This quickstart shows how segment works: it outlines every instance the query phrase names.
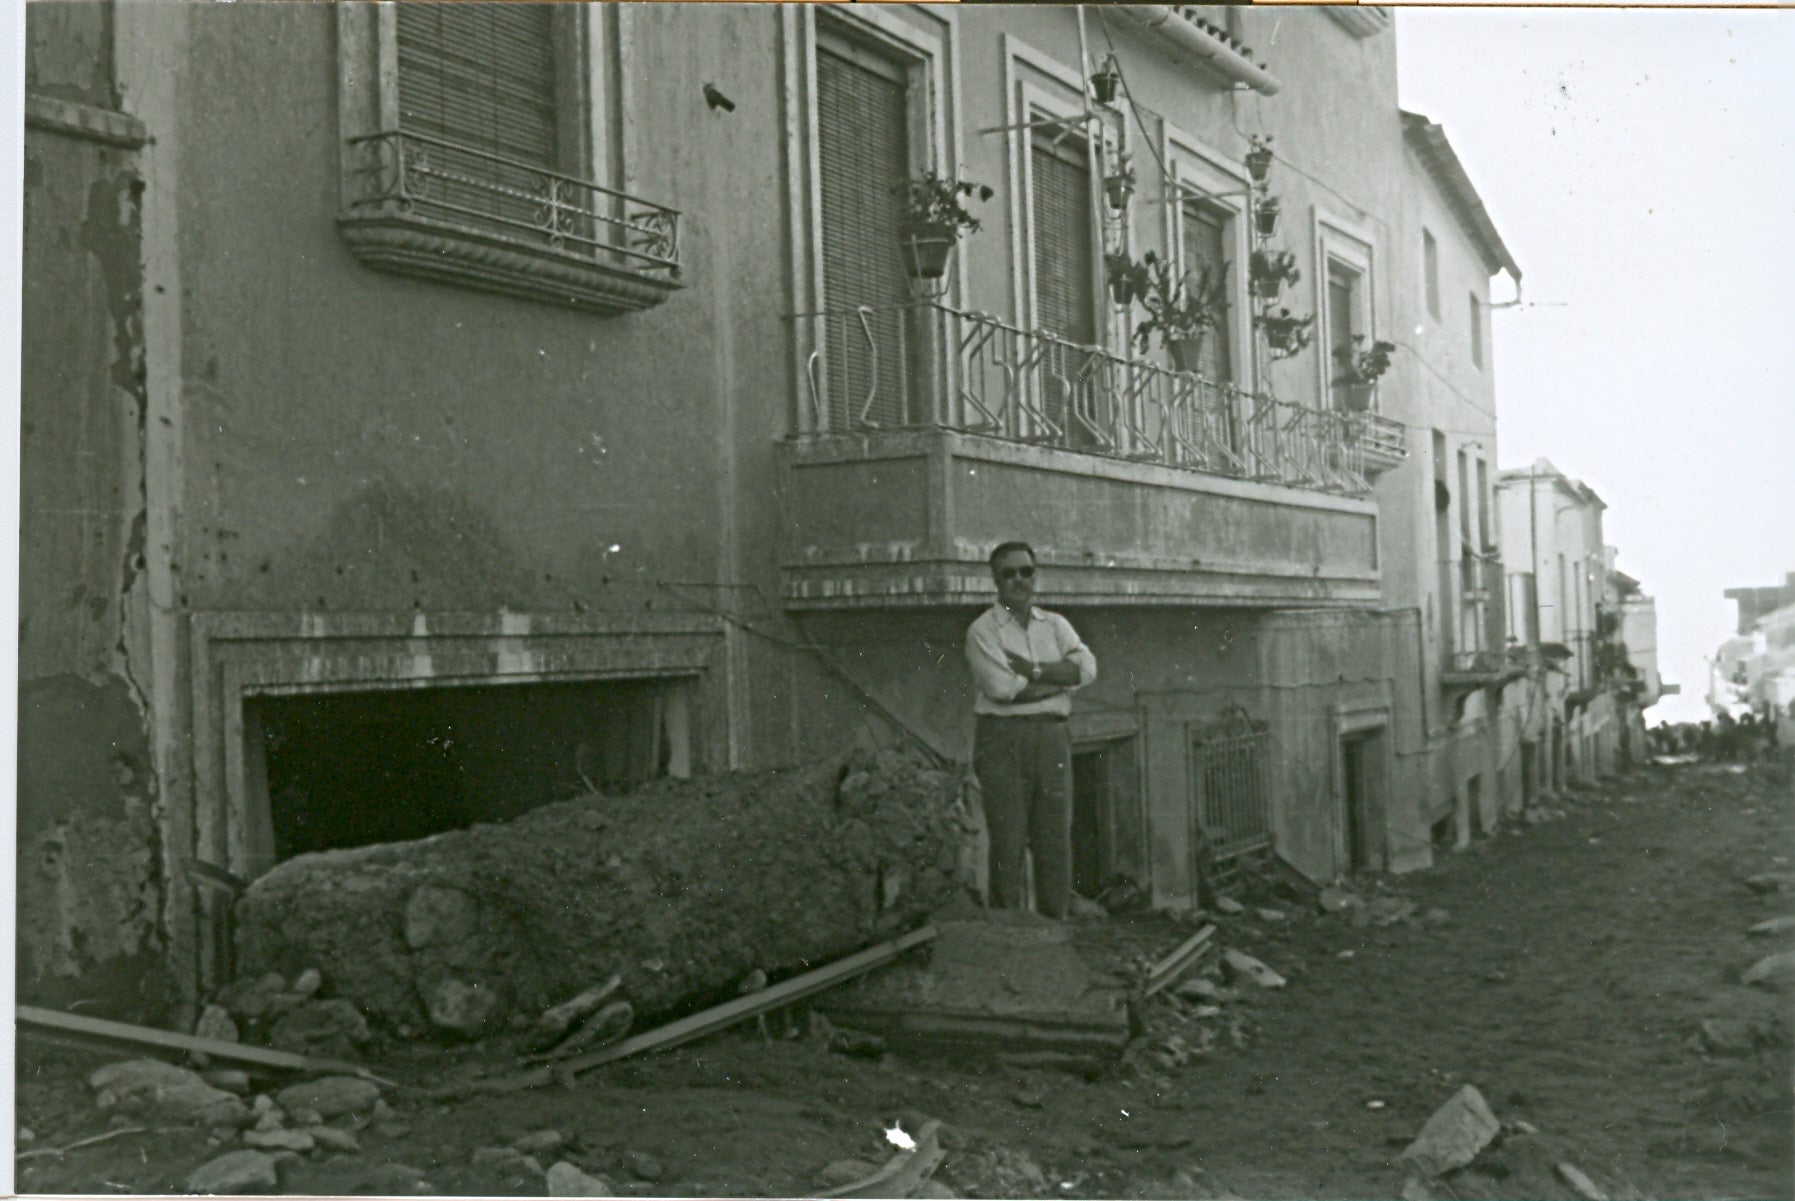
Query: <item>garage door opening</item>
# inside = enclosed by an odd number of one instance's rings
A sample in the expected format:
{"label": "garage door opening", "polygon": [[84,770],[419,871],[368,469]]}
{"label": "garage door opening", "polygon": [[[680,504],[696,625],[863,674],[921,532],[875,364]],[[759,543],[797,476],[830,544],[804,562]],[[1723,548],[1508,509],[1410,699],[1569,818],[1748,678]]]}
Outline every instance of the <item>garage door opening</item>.
{"label": "garage door opening", "polygon": [[253,849],[252,875],[294,855],[425,837],[481,823],[507,821],[539,806],[595,791],[620,796],[662,776],[688,776],[692,771],[690,682],[682,679],[633,679],[593,682],[445,687],[254,697],[244,703],[244,730]]}

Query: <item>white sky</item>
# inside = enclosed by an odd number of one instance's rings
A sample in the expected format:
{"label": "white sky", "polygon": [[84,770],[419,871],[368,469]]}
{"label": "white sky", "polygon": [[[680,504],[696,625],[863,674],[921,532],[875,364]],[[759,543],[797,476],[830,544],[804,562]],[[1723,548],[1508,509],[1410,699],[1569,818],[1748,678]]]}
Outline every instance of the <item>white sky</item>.
{"label": "white sky", "polygon": [[1795,11],[1403,8],[1396,15],[1402,105],[1442,124],[1522,271],[1525,306],[1493,315],[1500,465],[1523,466],[1542,454],[1605,499],[1605,541],[1619,549],[1617,565],[1657,599],[1660,669],[1685,690],[1653,710],[1652,718],[1706,717],[1704,659],[1734,628],[1726,587],[1777,585],[1795,566],[1795,241]]}

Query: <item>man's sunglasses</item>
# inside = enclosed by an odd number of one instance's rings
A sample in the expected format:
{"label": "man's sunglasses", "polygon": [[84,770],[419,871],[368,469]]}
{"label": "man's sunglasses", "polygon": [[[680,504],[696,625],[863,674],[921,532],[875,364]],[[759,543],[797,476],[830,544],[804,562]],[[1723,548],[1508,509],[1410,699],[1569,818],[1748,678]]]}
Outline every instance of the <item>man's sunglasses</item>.
{"label": "man's sunglasses", "polygon": [[1036,570],[1034,566],[1021,566],[1019,567],[1006,567],[998,569],[997,575],[1000,580],[1025,579],[1033,579]]}

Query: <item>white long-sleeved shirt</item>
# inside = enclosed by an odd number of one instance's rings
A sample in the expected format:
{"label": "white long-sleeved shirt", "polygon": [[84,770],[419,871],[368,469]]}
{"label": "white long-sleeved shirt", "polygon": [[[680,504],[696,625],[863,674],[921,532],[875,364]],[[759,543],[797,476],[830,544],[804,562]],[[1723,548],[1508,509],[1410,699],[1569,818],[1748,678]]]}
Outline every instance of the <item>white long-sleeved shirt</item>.
{"label": "white long-sleeved shirt", "polygon": [[[1096,659],[1068,621],[1060,615],[1032,606],[1026,626],[1000,603],[979,616],[969,627],[965,649],[978,691],[974,706],[974,713],[1013,717],[1035,714],[1069,715],[1071,706],[1070,690],[1087,686],[1096,679]],[[1006,653],[1010,651],[1041,665],[1068,658],[1079,667],[1079,683],[1070,689],[1043,700],[1022,704],[1008,704],[1031,680],[1011,668]]]}

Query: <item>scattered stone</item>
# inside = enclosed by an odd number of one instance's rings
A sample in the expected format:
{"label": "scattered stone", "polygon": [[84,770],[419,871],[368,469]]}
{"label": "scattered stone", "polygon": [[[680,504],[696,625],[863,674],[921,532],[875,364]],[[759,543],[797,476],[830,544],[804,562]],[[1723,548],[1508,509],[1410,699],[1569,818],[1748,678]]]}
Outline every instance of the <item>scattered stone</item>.
{"label": "scattered stone", "polygon": [[566,1137],[559,1130],[545,1129],[526,1134],[511,1143],[512,1148],[523,1154],[529,1155],[556,1151],[566,1143]]}
{"label": "scattered stone", "polygon": [[1743,1056],[1751,1053],[1761,1041],[1766,1041],[1766,1032],[1761,1023],[1736,1019],[1705,1019],[1700,1025],[1698,1040],[1702,1051],[1724,1056]]}
{"label": "scattered stone", "polygon": [[351,1076],[330,1076],[289,1086],[277,1093],[277,1100],[291,1114],[308,1110],[325,1118],[370,1112],[381,1098],[379,1086],[370,1081]]}
{"label": "scattered stone", "polygon": [[834,1189],[855,1183],[872,1175],[879,1170],[879,1165],[861,1159],[850,1158],[832,1162],[818,1172],[815,1179],[821,1189]]}
{"label": "scattered stone", "polygon": [[1351,908],[1361,908],[1364,903],[1360,897],[1346,890],[1334,887],[1322,888],[1317,898],[1317,908],[1324,913],[1339,913]]}
{"label": "scattered stone", "polygon": [[1224,1012],[1219,1005],[1204,1004],[1196,1006],[1192,1011],[1191,1016],[1195,1019],[1207,1019],[1219,1016]]}
{"label": "scattered stone", "polygon": [[628,1150],[621,1155],[621,1162],[626,1171],[639,1180],[650,1181],[659,1181],[664,1173],[664,1167],[658,1159],[649,1153],[637,1150]]}
{"label": "scattered stone", "polygon": [[487,1146],[475,1147],[470,1156],[470,1162],[476,1166],[490,1165],[503,1163],[521,1158],[522,1153],[510,1147]]}
{"label": "scattered stone", "polygon": [[271,1108],[260,1113],[256,1118],[253,1130],[261,1132],[284,1129],[284,1117],[279,1110]]}
{"label": "scattered stone", "polygon": [[308,1132],[318,1147],[328,1150],[352,1153],[361,1151],[359,1141],[349,1132],[325,1125],[316,1125],[308,1128]]}
{"label": "scattered stone", "polygon": [[924,1181],[910,1192],[910,1196],[925,1201],[954,1201],[961,1195],[938,1179],[931,1178]]}
{"label": "scattered stone", "polygon": [[523,1155],[514,1162],[537,1176],[546,1176],[546,1170],[538,1159],[532,1155]]}
{"label": "scattered stone", "polygon": [[1245,907],[1239,902],[1227,897],[1218,897],[1215,904],[1217,912],[1226,915],[1237,916],[1245,913]]}
{"label": "scattered stone", "polygon": [[1740,979],[1749,986],[1754,984],[1775,990],[1788,991],[1795,988],[1795,949],[1764,957],[1747,970]]}
{"label": "scattered stone", "polygon": [[231,1043],[239,1042],[240,1036],[237,1025],[226,1008],[215,1004],[208,1004],[203,1009],[197,1021],[193,1032],[196,1037]]}
{"label": "scattered stone", "polygon": [[202,1073],[202,1078],[214,1087],[239,1094],[247,1093],[251,1085],[249,1074],[245,1071],[234,1069],[214,1069]]}
{"label": "scattered stone", "polygon": [[253,1130],[246,1133],[243,1140],[248,1147],[269,1150],[288,1150],[301,1152],[313,1150],[317,1142],[310,1133],[304,1130],[275,1129],[271,1130]]}
{"label": "scattered stone", "polygon": [[1795,931],[1795,915],[1786,915],[1768,919],[1749,928],[1748,934],[1756,936],[1769,936]]}
{"label": "scattered stone", "polygon": [[1536,1135],[1540,1133],[1539,1128],[1530,1122],[1523,1119],[1515,1119],[1505,1123],[1506,1127],[1511,1133],[1523,1135]]}
{"label": "scattered stone", "polygon": [[16,1135],[18,1142],[23,1143],[28,1143],[35,1140],[35,1133],[28,1127],[22,1126],[18,1128]]}
{"label": "scattered stone", "polygon": [[194,1071],[160,1061],[147,1059],[114,1063],[98,1069],[88,1078],[102,1108],[115,1108],[122,1114],[130,1114],[159,1125],[238,1127],[248,1122],[251,1113],[240,1097],[209,1085]]}
{"label": "scattered stone", "polygon": [[1229,949],[1223,952],[1223,961],[1233,973],[1236,978],[1245,977],[1260,987],[1269,989],[1282,988],[1286,983],[1285,979],[1261,961],[1240,951]]}
{"label": "scattered stone", "polygon": [[476,1039],[486,1033],[500,1015],[503,1001],[497,989],[478,982],[468,983],[452,976],[447,976],[419,989],[430,1020],[439,1030],[469,1039]]}
{"label": "scattered stone", "polygon": [[1406,1182],[1401,1193],[1402,1201],[1435,1201],[1434,1195],[1418,1177],[1410,1177]]}
{"label": "scattered stone", "polygon": [[565,1161],[560,1161],[551,1166],[546,1173],[547,1194],[553,1197],[609,1197],[615,1195],[615,1190],[609,1182],[601,1177],[590,1175],[574,1165]]}
{"label": "scattered stone", "polygon": [[1752,876],[1746,879],[1746,886],[1756,892],[1763,893],[1795,891],[1795,873],[1787,872],[1769,872]]}
{"label": "scattered stone", "polygon": [[271,994],[267,1001],[267,1016],[279,1018],[305,1003],[309,999],[302,994],[289,991]]}
{"label": "scattered stone", "polygon": [[606,981],[544,1011],[532,1025],[527,1045],[531,1051],[546,1051],[562,1040],[574,1026],[599,1009],[621,985],[621,976],[613,975]]}
{"label": "scattered stone", "polygon": [[1428,909],[1422,919],[1433,926],[1442,926],[1448,924],[1451,919],[1450,912],[1443,908],[1436,907]]}
{"label": "scattered stone", "polygon": [[1450,1170],[1468,1165],[1500,1130],[1500,1125],[1481,1093],[1473,1085],[1468,1084],[1430,1117],[1415,1140],[1402,1153],[1401,1158],[1411,1163],[1427,1177],[1437,1177]]}
{"label": "scattered stone", "polygon": [[1417,911],[1415,901],[1399,897],[1379,897],[1354,912],[1353,921],[1356,926],[1374,925],[1385,926],[1408,919]]}
{"label": "scattered stone", "polygon": [[1036,1090],[1028,1089],[1022,1089],[1013,1094],[1012,1099],[1017,1106],[1026,1109],[1037,1110],[1044,1107],[1045,1101],[1043,1094]]}
{"label": "scattered stone", "polygon": [[322,986],[322,974],[317,968],[307,968],[293,982],[292,991],[307,997],[315,995]]}
{"label": "scattered stone", "polygon": [[1221,989],[1215,982],[1205,977],[1196,977],[1181,982],[1173,987],[1176,996],[1212,1002],[1219,1001]]}
{"label": "scattered stone", "polygon": [[375,1101],[370,1114],[375,1121],[389,1121],[396,1117],[396,1113],[382,1097]]}
{"label": "scattered stone", "polygon": [[1356,956],[1355,950],[1351,949],[1346,949],[1337,953],[1336,958],[1342,961],[1352,961]]}
{"label": "scattered stone", "polygon": [[325,1119],[323,1114],[319,1113],[315,1110],[305,1109],[300,1109],[286,1116],[296,1125],[306,1127],[323,1123]]}
{"label": "scattered stone", "polygon": [[229,1194],[274,1193],[279,1187],[277,1166],[273,1158],[264,1152],[253,1150],[238,1150],[224,1154],[195,1169],[186,1180],[186,1192],[200,1194]]}
{"label": "scattered stone", "polygon": [[343,999],[304,1000],[281,1017],[269,1033],[269,1044],[278,1049],[337,1058],[354,1057],[356,1046],[367,1041],[371,1035],[366,1020],[351,1002]]}
{"label": "scattered stone", "polygon": [[289,1149],[276,1149],[268,1153],[277,1165],[289,1165],[304,1161],[301,1152]]}
{"label": "scattered stone", "polygon": [[356,1195],[389,1196],[422,1195],[436,1192],[423,1170],[402,1163],[384,1163],[373,1167],[353,1180],[347,1191]]}
{"label": "scattered stone", "polygon": [[1254,911],[1259,919],[1268,923],[1278,923],[1286,920],[1286,915],[1283,911],[1273,908],[1259,908]]}
{"label": "scattered stone", "polygon": [[1606,1194],[1593,1183],[1590,1178],[1574,1166],[1565,1162],[1559,1162],[1554,1169],[1561,1179],[1586,1201],[1608,1201]]}

